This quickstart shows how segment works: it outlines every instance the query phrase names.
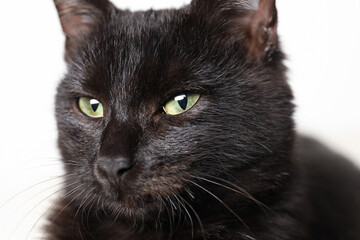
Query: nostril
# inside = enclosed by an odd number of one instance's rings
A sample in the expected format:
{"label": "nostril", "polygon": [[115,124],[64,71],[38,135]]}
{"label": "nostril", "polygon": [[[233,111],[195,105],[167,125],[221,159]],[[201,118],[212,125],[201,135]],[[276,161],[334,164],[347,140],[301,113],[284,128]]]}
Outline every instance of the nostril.
{"label": "nostril", "polygon": [[118,170],[117,173],[118,178],[122,178],[123,174],[132,168],[130,167],[128,168],[123,168]]}
{"label": "nostril", "polygon": [[121,158],[99,158],[98,166],[105,174],[110,181],[114,184],[118,184],[119,182],[127,171],[128,171],[133,167],[127,158],[123,158],[119,157]]}

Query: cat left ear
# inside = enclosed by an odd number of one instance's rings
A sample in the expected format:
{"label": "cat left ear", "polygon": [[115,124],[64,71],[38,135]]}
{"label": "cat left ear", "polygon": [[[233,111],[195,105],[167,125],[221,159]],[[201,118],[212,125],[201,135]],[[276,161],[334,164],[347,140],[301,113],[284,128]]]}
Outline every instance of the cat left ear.
{"label": "cat left ear", "polygon": [[249,28],[248,45],[248,53],[249,57],[253,59],[262,60],[267,57],[271,57],[271,55],[278,43],[277,30],[277,10],[275,4],[275,0],[260,0],[257,11],[253,13],[251,19]]}
{"label": "cat left ear", "polygon": [[54,0],[55,5],[58,12],[61,24],[63,31],[66,36],[66,49],[65,60],[68,61],[72,58],[79,44],[81,44],[84,40],[87,37],[93,32],[96,27],[105,17],[107,12],[111,9],[112,5],[108,0]]}
{"label": "cat left ear", "polygon": [[272,52],[276,49],[278,43],[277,30],[277,12],[275,4],[275,0],[193,0],[191,7],[191,11],[205,20],[205,21],[213,31],[213,34],[221,35],[219,37],[231,43],[240,41],[246,45],[248,57],[252,60],[263,61],[271,57]]}

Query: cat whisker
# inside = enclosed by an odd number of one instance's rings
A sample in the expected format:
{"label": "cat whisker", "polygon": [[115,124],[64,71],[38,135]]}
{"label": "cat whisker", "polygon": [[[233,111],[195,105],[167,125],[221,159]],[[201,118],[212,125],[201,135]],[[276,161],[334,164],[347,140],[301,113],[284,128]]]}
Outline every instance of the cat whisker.
{"label": "cat whisker", "polygon": [[[45,201],[47,200],[55,194],[63,190],[65,188],[63,188],[51,193],[41,200],[36,204],[27,212],[26,213],[18,223],[10,235],[10,238],[14,235],[16,231],[27,217],[38,207]],[[30,201],[32,199],[42,193],[52,188],[65,183],[67,181],[63,181],[65,182],[58,183],[47,188],[39,192],[35,195],[25,201],[26,202]],[[17,208],[13,214],[20,209],[20,208],[21,207]],[[32,230],[35,226],[33,226],[30,231],[29,234],[30,234]],[[37,223],[39,220],[39,219],[35,222]]]}
{"label": "cat whisker", "polygon": [[187,209],[184,203],[183,204],[184,199],[180,196],[178,196],[174,195],[175,198],[178,199],[179,204],[182,206],[186,213],[189,219],[191,226],[191,239],[194,239],[194,225],[193,220],[191,215]]}
{"label": "cat whisker", "polygon": [[190,197],[191,199],[195,199],[194,195],[191,193],[189,189],[185,189],[185,190]]}
{"label": "cat whisker", "polygon": [[170,230],[169,237],[170,239],[173,233],[173,224],[172,220],[168,206],[167,202],[167,198],[162,198],[164,202],[164,206],[168,215],[169,224]]}
{"label": "cat whisker", "polygon": [[193,207],[192,207],[190,203],[183,198],[182,198],[184,202],[192,211],[197,219],[198,222],[200,227],[201,232],[203,236],[203,239],[206,240],[204,228],[200,217]]}
{"label": "cat whisker", "polygon": [[163,207],[164,201],[161,196],[162,195],[157,195],[157,199],[159,203],[159,210],[157,218],[157,222],[159,222],[160,224],[160,230],[161,228],[161,223],[160,218],[161,218],[161,214],[163,211]]}
{"label": "cat whisker", "polygon": [[140,232],[144,231],[145,227],[145,216],[143,213],[141,216],[142,223],[141,221],[141,226],[139,232]]}
{"label": "cat whisker", "polygon": [[179,198],[175,195],[177,194],[174,194],[172,195],[174,199],[175,199],[179,210],[178,219],[179,219],[178,222],[177,229],[180,226],[182,218],[184,217],[185,218],[186,216],[183,211],[183,208],[181,204],[180,205],[180,201]]}
{"label": "cat whisker", "polygon": [[[86,216],[86,225],[88,225],[89,221],[90,213],[94,206],[95,202],[94,200],[96,199],[96,195],[94,194],[92,194],[92,199],[88,202],[90,203],[91,201],[91,205],[88,208],[86,207],[88,210]],[[85,209],[84,209],[82,214],[86,214],[84,213]],[[85,225],[84,227],[83,225],[84,229],[86,229]]]}
{"label": "cat whisker", "polygon": [[175,216],[174,207],[176,210],[176,207],[172,201],[170,197],[167,197],[168,200],[170,204],[171,212],[172,220],[174,224],[175,222]]}
{"label": "cat whisker", "polygon": [[[171,194],[173,195],[169,196],[170,200],[172,197],[174,201],[172,201],[172,205],[174,206],[174,217],[177,215],[178,217],[177,223],[175,229],[176,230],[177,230],[181,223],[183,212],[181,205],[179,204],[179,200],[176,196],[176,194]],[[174,223],[175,223],[175,219],[174,219]]]}
{"label": "cat whisker", "polygon": [[[222,181],[232,186],[232,187],[230,187],[228,186],[215,181],[210,180],[206,178],[197,176],[192,176],[194,177],[207,182],[217,185],[234,192],[237,193],[242,196],[253,201],[260,207],[263,209],[264,208],[276,215],[276,212],[275,212],[269,207],[260,201],[255,198],[249,193],[243,189],[236,185],[224,179],[212,176],[206,175],[208,177],[213,178],[217,180]],[[236,189],[232,188],[233,187],[237,188]]]}
{"label": "cat whisker", "polygon": [[274,152],[272,151],[267,147],[263,144],[257,141],[254,142],[256,143],[262,147],[266,150],[271,154]]}
{"label": "cat whisker", "polygon": [[[162,231],[163,229],[163,225],[161,219],[161,214],[166,210],[167,212],[166,207],[166,203],[163,198],[160,194],[157,195],[157,199],[158,201],[160,206],[159,207],[159,211],[158,215],[156,219],[156,224],[157,228],[158,228]],[[159,228],[158,226],[159,224]]]}
{"label": "cat whisker", "polygon": [[118,207],[115,212],[117,212],[117,213],[114,219],[111,224],[111,225],[115,224],[116,220],[117,221],[121,214],[121,208],[119,211]]}
{"label": "cat whisker", "polygon": [[[55,205],[63,199],[62,197],[61,199],[59,199],[54,203],[50,206],[44,212],[37,220],[33,225],[29,232],[28,232],[26,240],[28,238],[33,230],[41,219],[47,214],[48,214],[49,210],[53,208],[54,206]],[[62,188],[56,191],[49,196],[49,197],[42,200],[43,201],[47,200],[47,199],[53,195],[58,193],[66,189],[67,188],[72,186],[78,184],[77,182],[73,182],[73,183],[67,185],[62,187]],[[63,184],[67,181],[65,181],[60,184]],[[41,204],[40,202],[39,204]]]}
{"label": "cat whisker", "polygon": [[[99,194],[97,197],[96,205],[95,214],[95,215],[98,221],[102,222],[98,214],[100,203],[101,198]],[[95,201],[94,202],[95,204]]]}
{"label": "cat whisker", "polygon": [[[138,221],[138,218],[137,220],[136,218],[131,227],[131,229],[134,231],[136,231],[138,227],[137,228],[138,223],[137,225]],[[118,213],[117,218],[119,218],[121,213],[121,209],[119,209],[121,207],[116,208],[118,209],[117,211]],[[116,221],[112,222],[115,223],[115,222]]]}
{"label": "cat whisker", "polygon": [[54,177],[50,179],[45,180],[32,185],[23,190],[19,192],[14,195],[4,203],[0,206],[0,210],[16,198],[22,194],[28,191],[33,188],[42,184],[47,183],[51,181],[59,179],[65,175],[61,175],[61,176]]}
{"label": "cat whisker", "polygon": [[[91,192],[88,192],[87,194],[82,200],[78,208],[77,209],[73,218],[73,222],[72,225],[74,225],[74,223],[77,217],[80,212],[81,209],[83,212],[83,207],[86,207],[84,206],[83,206],[88,200],[91,196]],[[81,213],[80,218],[82,215]]]}
{"label": "cat whisker", "polygon": [[189,182],[201,189],[213,197],[218,201],[231,213],[242,223],[247,230],[251,232],[251,231],[245,222],[223,201],[217,196],[213,193],[204,187],[190,180],[189,181]]}
{"label": "cat whisker", "polygon": [[74,222],[80,212],[84,206],[83,206],[89,198],[90,198],[91,194],[89,191],[86,196],[81,200],[80,204],[77,208],[77,210],[74,215],[73,220],[73,225],[74,223]]}
{"label": "cat whisker", "polygon": [[[70,201],[61,209],[57,215],[50,220],[50,224],[54,222],[55,221],[57,217],[59,217],[62,212],[74,201],[86,190],[84,189],[74,197],[73,197],[71,201]],[[66,195],[56,201],[57,202],[53,204],[53,206],[58,203],[65,199],[80,189],[86,184],[82,183],[71,190],[65,194]],[[41,239],[42,239],[46,236],[48,229],[49,228],[47,228],[43,235]],[[74,182],[74,184],[79,184],[78,182]]]}
{"label": "cat whisker", "polygon": [[[84,214],[84,212],[86,208],[87,208],[91,201],[88,200],[93,197],[92,193],[90,191],[87,196],[87,197],[84,198],[79,207],[77,211],[78,212],[81,208],[80,219],[80,221],[84,231],[85,231],[86,234],[91,235],[88,230],[84,223],[84,218],[83,220]],[[81,238],[82,236],[82,234],[79,227],[79,231]],[[77,213],[76,213],[74,217],[74,221],[77,215]],[[83,204],[86,203],[86,204],[84,207]]]}
{"label": "cat whisker", "polygon": [[1,177],[0,180],[2,182],[4,182],[4,180],[15,176],[19,174],[23,174],[26,172],[34,170],[37,170],[41,168],[45,168],[57,166],[63,167],[61,166],[72,166],[77,167],[82,166],[78,163],[74,163],[70,162],[68,163],[58,162],[56,163],[49,163],[38,165],[34,165],[14,171],[10,170],[11,171],[10,173],[6,175]]}

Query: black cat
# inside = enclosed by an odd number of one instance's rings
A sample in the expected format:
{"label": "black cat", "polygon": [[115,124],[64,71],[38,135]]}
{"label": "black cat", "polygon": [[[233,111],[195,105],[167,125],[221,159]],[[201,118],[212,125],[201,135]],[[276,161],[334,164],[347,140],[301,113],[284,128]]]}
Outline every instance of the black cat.
{"label": "black cat", "polygon": [[66,57],[68,72],[59,85],[56,100],[56,114],[59,132],[59,144],[66,172],[66,190],[49,217],[49,223],[45,228],[47,238],[53,240],[119,240],[202,239],[285,240],[360,240],[360,173],[353,165],[312,140],[299,137],[294,132],[292,94],[285,77],[284,55],[280,48],[277,33],[277,14],[274,0],[193,0],[190,5],[177,10],[134,12],[119,10],[106,0],[55,0],[66,39]]}

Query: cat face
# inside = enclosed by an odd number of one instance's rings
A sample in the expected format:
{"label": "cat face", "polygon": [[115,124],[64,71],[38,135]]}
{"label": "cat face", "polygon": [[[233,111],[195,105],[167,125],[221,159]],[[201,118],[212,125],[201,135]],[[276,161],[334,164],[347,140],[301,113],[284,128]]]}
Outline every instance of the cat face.
{"label": "cat face", "polygon": [[[279,49],[276,31],[276,10],[272,1],[194,1],[188,6],[178,10],[149,11],[133,13],[119,10],[106,1],[60,1],[56,1],[63,29],[67,35],[66,56],[69,71],[59,85],[56,100],[56,111],[59,133],[59,145],[67,173],[68,181],[75,184],[67,190],[76,203],[88,206],[101,203],[102,207],[116,210],[115,215],[133,218],[156,215],[163,210],[169,199],[179,198],[201,202],[201,196],[205,194],[197,185],[204,186],[201,179],[224,178],[245,186],[251,194],[263,193],[274,188],[275,173],[281,169],[287,169],[288,163],[281,158],[290,153],[286,150],[292,135],[292,96],[284,77],[283,55]],[[218,193],[213,185],[212,192]]]}

